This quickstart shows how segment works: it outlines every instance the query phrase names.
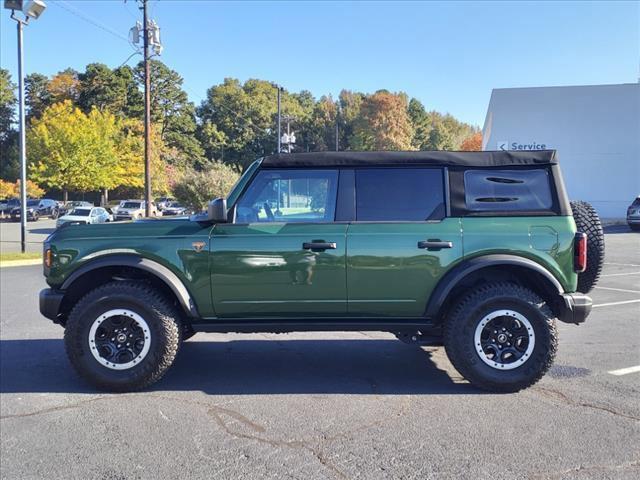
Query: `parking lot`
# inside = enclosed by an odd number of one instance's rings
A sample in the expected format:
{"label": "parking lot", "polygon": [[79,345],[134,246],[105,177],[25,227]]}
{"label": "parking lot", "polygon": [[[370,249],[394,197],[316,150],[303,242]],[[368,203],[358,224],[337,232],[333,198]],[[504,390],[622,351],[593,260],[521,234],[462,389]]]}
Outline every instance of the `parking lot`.
{"label": "parking lot", "polygon": [[[35,222],[27,222],[27,231],[26,235],[27,247],[27,252],[42,252],[42,243],[47,236],[55,230],[56,221],[48,218],[43,218]],[[5,219],[0,222],[0,251],[7,253],[20,252],[20,223]]]}
{"label": "parking lot", "polygon": [[[443,349],[407,346],[386,333],[313,333],[278,335],[199,334],[184,344],[176,362],[165,378],[147,392],[117,395],[97,393],[81,382],[71,369],[64,353],[63,330],[38,314],[37,293],[45,285],[39,266],[1,269],[0,368],[0,472],[2,478],[75,478],[79,479],[216,478],[366,479],[427,478],[636,479],[640,474],[640,372],[627,373],[629,368],[640,365],[640,236],[624,227],[610,227],[606,236],[607,257],[603,277],[592,295],[596,307],[583,326],[560,324],[560,344],[555,366],[538,385],[517,394],[498,395],[481,392],[460,378],[447,359]],[[30,229],[46,229],[45,221],[29,224]]]}

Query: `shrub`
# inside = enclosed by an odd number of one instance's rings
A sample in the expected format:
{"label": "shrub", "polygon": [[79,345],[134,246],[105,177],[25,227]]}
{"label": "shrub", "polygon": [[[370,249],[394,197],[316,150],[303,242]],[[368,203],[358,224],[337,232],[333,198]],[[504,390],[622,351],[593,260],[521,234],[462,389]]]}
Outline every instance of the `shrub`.
{"label": "shrub", "polygon": [[176,199],[182,203],[196,210],[196,211],[205,209],[209,201],[218,197],[226,197],[238,179],[240,175],[238,171],[231,166],[218,162],[213,162],[201,171],[190,170],[183,174],[181,178],[176,181],[173,186],[173,192]]}

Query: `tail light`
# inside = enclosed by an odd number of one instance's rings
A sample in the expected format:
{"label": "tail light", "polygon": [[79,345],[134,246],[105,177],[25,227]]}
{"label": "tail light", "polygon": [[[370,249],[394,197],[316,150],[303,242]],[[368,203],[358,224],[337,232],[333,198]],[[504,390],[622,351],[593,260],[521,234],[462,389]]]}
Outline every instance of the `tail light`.
{"label": "tail light", "polygon": [[580,233],[576,233],[574,241],[574,270],[577,272],[585,272],[587,265],[587,235],[584,233],[578,232]]}

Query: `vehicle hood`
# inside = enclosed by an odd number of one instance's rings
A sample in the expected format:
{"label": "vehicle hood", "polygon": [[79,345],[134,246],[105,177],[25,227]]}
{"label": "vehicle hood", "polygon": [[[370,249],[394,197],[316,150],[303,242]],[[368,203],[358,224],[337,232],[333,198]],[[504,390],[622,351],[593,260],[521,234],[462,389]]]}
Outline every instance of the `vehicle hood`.
{"label": "vehicle hood", "polygon": [[87,216],[67,215],[66,215],[58,218],[59,221],[71,222],[69,221],[83,221],[85,222],[91,217]]}
{"label": "vehicle hood", "polygon": [[210,223],[193,221],[186,218],[175,218],[173,219],[148,219],[130,222],[79,225],[72,225],[56,231],[49,236],[47,242],[58,241],[88,239],[109,239],[119,246],[126,245],[128,239],[146,237],[150,238],[167,237],[179,237],[202,234],[204,229],[208,231],[213,227]]}
{"label": "vehicle hood", "polygon": [[139,212],[144,211],[144,209],[142,208],[128,208],[118,207],[117,210],[118,213],[126,213],[124,214]]}

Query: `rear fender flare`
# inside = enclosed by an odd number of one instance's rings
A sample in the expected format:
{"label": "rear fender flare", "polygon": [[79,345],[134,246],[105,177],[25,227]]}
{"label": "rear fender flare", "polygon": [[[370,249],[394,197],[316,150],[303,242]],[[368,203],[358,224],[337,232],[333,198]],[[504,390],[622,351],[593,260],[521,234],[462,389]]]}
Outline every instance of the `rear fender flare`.
{"label": "rear fender flare", "polygon": [[505,265],[523,267],[542,276],[547,281],[548,285],[552,291],[557,291],[559,296],[565,293],[564,289],[556,277],[548,270],[539,264],[529,259],[513,255],[501,254],[491,254],[472,258],[463,261],[446,273],[439,282],[431,295],[427,304],[425,315],[428,319],[437,317],[441,307],[446,301],[449,295],[460,281],[472,273],[483,268]]}

